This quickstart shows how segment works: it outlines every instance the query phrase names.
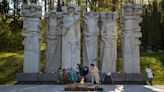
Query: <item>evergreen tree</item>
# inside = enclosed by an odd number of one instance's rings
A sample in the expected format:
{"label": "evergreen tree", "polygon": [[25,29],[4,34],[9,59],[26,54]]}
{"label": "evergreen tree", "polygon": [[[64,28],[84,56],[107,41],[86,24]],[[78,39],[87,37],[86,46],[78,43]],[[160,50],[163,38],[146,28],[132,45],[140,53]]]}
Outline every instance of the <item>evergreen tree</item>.
{"label": "evergreen tree", "polygon": [[158,7],[160,14],[160,24],[161,38],[161,46],[164,51],[164,0],[161,0],[161,1],[158,6]]}

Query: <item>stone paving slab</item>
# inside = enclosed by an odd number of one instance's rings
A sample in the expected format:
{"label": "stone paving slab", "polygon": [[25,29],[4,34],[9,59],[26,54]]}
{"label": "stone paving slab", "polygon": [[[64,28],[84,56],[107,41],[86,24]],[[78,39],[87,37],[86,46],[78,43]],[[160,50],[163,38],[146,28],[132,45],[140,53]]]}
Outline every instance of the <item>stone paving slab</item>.
{"label": "stone paving slab", "polygon": [[[0,92],[64,92],[64,87],[67,85],[0,85]],[[102,86],[104,90],[103,92],[164,92],[164,85],[156,85],[152,86],[148,85],[102,85]]]}

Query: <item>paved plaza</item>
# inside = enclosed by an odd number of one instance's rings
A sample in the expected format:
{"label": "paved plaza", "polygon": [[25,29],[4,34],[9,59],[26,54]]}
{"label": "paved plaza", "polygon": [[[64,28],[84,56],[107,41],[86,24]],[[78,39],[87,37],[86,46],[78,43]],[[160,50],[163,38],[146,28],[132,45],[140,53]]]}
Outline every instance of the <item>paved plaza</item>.
{"label": "paved plaza", "polygon": [[[0,92],[64,92],[63,89],[64,91],[64,87],[67,85],[0,85]],[[104,90],[103,92],[164,92],[164,85],[156,85],[152,86],[148,85],[102,85],[102,86]]]}

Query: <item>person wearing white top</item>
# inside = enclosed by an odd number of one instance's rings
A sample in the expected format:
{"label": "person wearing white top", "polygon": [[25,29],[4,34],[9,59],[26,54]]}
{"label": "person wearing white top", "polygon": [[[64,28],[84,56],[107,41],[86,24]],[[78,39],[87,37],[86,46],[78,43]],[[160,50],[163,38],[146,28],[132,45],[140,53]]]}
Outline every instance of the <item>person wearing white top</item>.
{"label": "person wearing white top", "polygon": [[90,64],[90,68],[91,80],[92,84],[99,84],[99,73],[98,69],[94,64]]}
{"label": "person wearing white top", "polygon": [[148,80],[151,85],[152,85],[153,75],[152,69],[151,69],[149,65],[148,65],[145,71],[146,71]]}

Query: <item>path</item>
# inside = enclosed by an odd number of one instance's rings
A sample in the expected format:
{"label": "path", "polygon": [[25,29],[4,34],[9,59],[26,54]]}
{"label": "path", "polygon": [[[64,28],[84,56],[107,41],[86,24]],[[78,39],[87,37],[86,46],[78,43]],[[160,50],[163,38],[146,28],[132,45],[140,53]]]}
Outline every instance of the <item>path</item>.
{"label": "path", "polygon": [[[65,85],[0,85],[0,92],[63,92]],[[102,85],[102,86],[104,90],[104,92],[164,92],[164,85],[156,85],[152,86],[148,85]]]}

